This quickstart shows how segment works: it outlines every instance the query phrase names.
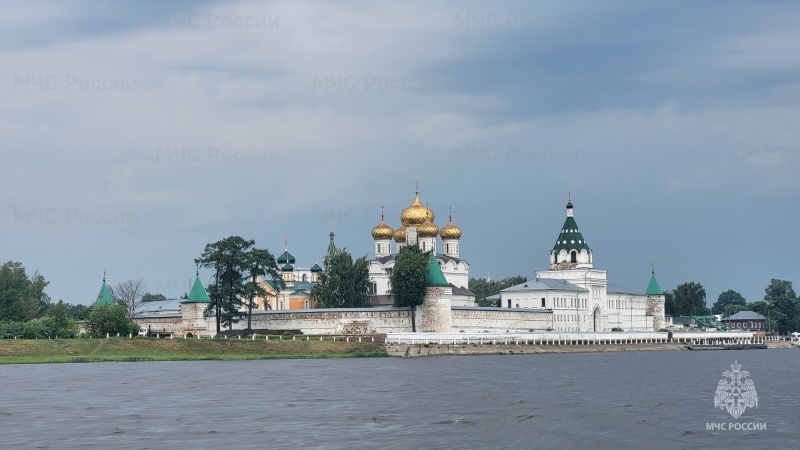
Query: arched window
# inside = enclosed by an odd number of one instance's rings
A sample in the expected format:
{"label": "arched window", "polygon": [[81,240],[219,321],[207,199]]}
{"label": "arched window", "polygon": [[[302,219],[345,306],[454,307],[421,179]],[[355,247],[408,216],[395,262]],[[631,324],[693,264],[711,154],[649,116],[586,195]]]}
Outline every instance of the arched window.
{"label": "arched window", "polygon": [[302,277],[302,281],[305,282],[307,281],[307,274],[303,274]]}
{"label": "arched window", "polygon": [[571,263],[577,263],[577,253],[574,249],[572,252],[571,250]]}

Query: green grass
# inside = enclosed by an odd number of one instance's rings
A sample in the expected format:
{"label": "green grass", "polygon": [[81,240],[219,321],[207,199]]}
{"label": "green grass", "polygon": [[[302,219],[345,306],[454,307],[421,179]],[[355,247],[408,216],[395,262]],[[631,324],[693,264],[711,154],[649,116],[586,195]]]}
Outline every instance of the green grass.
{"label": "green grass", "polygon": [[0,340],[0,364],[70,363],[97,362],[228,360],[291,359],[316,358],[382,357],[387,355],[383,344],[367,342],[361,343],[356,342],[259,340],[217,339],[180,339],[126,338],[118,337],[106,339],[11,340]]}

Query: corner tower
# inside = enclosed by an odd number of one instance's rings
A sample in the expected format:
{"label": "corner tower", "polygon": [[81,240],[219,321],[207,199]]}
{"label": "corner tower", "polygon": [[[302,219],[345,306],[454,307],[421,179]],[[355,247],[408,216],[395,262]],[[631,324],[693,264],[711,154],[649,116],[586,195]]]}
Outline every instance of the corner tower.
{"label": "corner tower", "polygon": [[574,218],[573,206],[570,195],[566,208],[567,216],[554,246],[550,254],[550,269],[592,268],[593,264],[592,251],[588,246]]}

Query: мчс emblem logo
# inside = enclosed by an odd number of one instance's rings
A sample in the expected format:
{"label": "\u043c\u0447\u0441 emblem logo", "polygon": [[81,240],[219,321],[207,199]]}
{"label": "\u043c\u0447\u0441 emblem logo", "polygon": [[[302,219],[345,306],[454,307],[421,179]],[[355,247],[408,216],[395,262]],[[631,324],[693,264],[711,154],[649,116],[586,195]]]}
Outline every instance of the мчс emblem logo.
{"label": "\u043c\u0447\u0441 emblem logo", "polygon": [[736,361],[730,366],[732,370],[726,370],[723,374],[724,378],[719,381],[714,401],[715,408],[723,409],[727,411],[734,419],[738,419],[741,414],[748,408],[756,408],[758,403],[756,390],[752,380],[746,379],[749,375],[749,372],[741,370],[742,366]]}

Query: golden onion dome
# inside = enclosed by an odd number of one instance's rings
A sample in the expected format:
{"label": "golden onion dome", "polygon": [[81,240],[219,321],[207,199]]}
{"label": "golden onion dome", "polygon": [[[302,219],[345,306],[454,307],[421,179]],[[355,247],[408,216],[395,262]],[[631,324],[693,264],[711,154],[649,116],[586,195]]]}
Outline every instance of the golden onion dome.
{"label": "golden onion dome", "polygon": [[395,230],[393,235],[394,239],[397,243],[405,243],[406,241],[406,228],[403,224],[402,226]]}
{"label": "golden onion dome", "polygon": [[392,239],[394,234],[394,230],[384,222],[383,206],[382,205],[381,222],[377,226],[372,229],[372,235],[375,240],[382,239]]}
{"label": "golden onion dome", "polygon": [[445,226],[440,229],[440,235],[442,239],[459,239],[462,234],[462,230],[458,227],[452,222],[452,214],[450,214],[449,221]]}
{"label": "golden onion dome", "polygon": [[377,226],[372,229],[372,235],[375,240],[382,239],[392,239],[395,231],[382,220]]}
{"label": "golden onion dome", "polygon": [[420,237],[436,237],[439,231],[439,227],[432,223],[428,217],[422,224],[417,227],[417,235]]}
{"label": "golden onion dome", "polygon": [[427,216],[433,223],[434,217],[433,211],[420,202],[418,192],[417,192],[413,203],[402,211],[401,216],[401,221],[404,226],[417,226],[423,224]]}

